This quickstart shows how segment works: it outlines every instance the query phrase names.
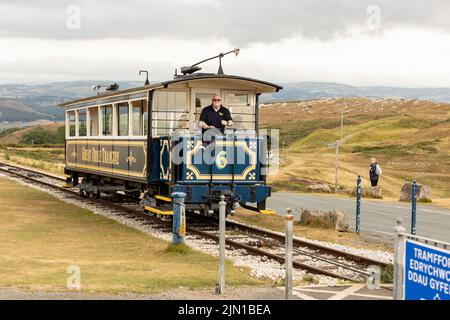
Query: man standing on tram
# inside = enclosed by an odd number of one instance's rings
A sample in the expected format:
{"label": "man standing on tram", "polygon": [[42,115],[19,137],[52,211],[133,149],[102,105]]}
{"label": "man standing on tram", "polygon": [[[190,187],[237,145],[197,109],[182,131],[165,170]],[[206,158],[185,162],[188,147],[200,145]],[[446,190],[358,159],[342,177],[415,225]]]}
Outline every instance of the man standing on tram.
{"label": "man standing on tram", "polygon": [[220,130],[223,135],[225,127],[233,125],[233,121],[229,110],[221,104],[221,96],[215,95],[212,99],[212,104],[204,108],[201,113],[199,121],[199,125],[202,129],[202,133],[204,133],[209,129],[215,128]]}

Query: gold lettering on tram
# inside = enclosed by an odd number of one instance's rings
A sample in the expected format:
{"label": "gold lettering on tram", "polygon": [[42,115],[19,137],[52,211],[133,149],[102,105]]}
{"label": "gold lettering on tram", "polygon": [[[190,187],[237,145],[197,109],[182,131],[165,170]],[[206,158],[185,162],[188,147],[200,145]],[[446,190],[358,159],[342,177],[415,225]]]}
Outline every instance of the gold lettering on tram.
{"label": "gold lettering on tram", "polygon": [[115,151],[110,151],[103,148],[99,150],[94,147],[87,149],[84,146],[82,149],[82,161],[100,163],[105,164],[119,165],[120,153],[121,152]]}

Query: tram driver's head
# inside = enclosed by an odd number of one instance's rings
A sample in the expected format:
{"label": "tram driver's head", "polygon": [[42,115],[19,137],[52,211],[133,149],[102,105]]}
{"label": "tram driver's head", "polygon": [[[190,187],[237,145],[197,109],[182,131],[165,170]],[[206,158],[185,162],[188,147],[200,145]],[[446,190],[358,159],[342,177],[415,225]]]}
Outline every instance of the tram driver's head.
{"label": "tram driver's head", "polygon": [[215,95],[212,99],[212,103],[213,107],[217,109],[218,108],[221,106],[221,97],[219,95]]}

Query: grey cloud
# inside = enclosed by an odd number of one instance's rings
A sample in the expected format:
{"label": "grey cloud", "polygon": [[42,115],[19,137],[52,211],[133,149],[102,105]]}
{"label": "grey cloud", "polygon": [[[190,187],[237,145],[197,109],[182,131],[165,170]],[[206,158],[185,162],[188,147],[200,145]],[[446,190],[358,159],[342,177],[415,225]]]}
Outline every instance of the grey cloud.
{"label": "grey cloud", "polygon": [[[68,39],[128,38],[148,38],[201,39],[209,37],[222,37],[237,45],[245,45],[251,42],[270,42],[299,35],[311,38],[328,39],[345,33],[353,27],[365,28],[367,17],[366,9],[370,5],[378,5],[381,9],[383,30],[398,26],[412,26],[424,28],[438,28],[446,31],[450,31],[450,2],[445,0],[399,0],[395,1],[381,0],[377,1],[371,0],[246,0],[177,0],[166,1],[158,0],[102,0],[92,1],[82,0],[50,0],[32,1],[20,0],[18,1],[0,1],[0,37],[14,37]],[[66,29],[67,9],[68,5],[78,5],[81,9],[81,20],[82,26],[80,30],[70,30]]]}

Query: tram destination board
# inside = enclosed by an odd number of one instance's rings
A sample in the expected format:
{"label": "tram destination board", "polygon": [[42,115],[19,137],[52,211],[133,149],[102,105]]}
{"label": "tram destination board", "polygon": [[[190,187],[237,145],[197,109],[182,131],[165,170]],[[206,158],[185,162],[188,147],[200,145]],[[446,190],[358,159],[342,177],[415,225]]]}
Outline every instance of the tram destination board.
{"label": "tram destination board", "polygon": [[405,246],[405,261],[404,284],[404,300],[450,300],[450,251],[408,239],[407,238]]}

